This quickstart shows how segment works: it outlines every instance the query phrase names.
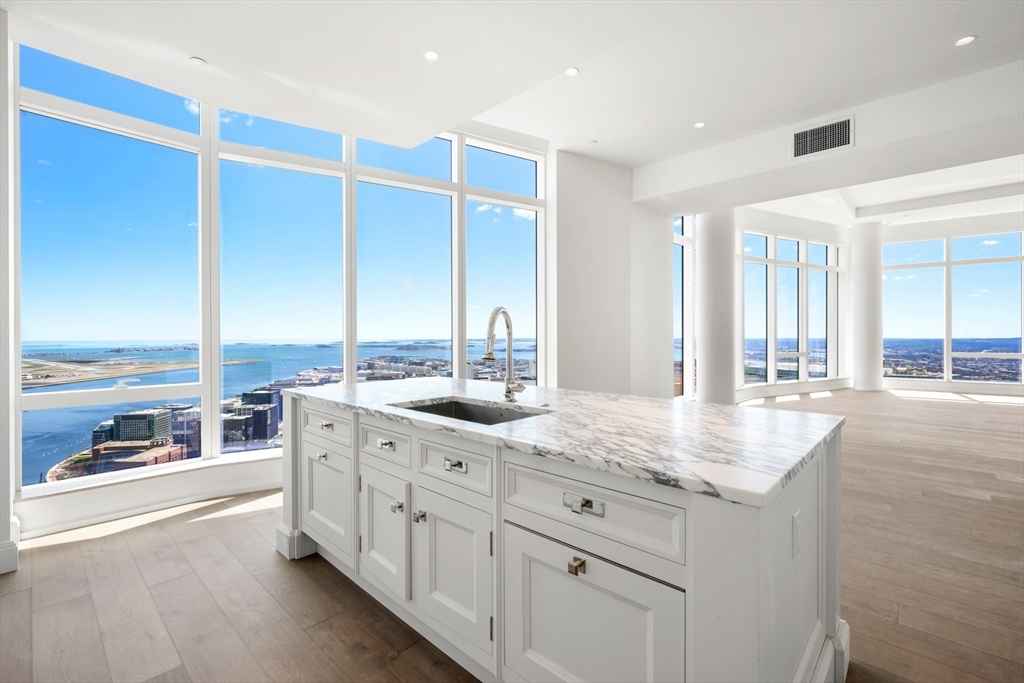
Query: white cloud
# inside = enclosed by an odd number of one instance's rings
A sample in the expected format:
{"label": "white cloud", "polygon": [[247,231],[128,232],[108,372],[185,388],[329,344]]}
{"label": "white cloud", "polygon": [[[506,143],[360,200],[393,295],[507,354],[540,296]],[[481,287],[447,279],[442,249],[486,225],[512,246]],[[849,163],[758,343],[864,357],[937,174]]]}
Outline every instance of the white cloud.
{"label": "white cloud", "polygon": [[220,111],[219,118],[220,122],[229,125],[233,125],[233,123],[240,115],[236,112],[221,109]]}
{"label": "white cloud", "polygon": [[904,276],[895,276],[893,279],[896,281],[900,281],[904,279]]}
{"label": "white cloud", "polygon": [[38,163],[44,165],[51,165],[51,161],[44,159],[40,159],[39,158]]}
{"label": "white cloud", "polygon": [[497,206],[493,208],[494,212],[499,214],[502,213],[502,208],[503,207]]}
{"label": "white cloud", "polygon": [[522,209],[518,208],[514,208],[513,213],[514,217],[529,220],[535,220],[535,212],[531,210]]}
{"label": "white cloud", "polygon": [[1000,244],[1001,242],[997,240],[985,240],[981,243],[985,246],[992,246]]}
{"label": "white cloud", "polygon": [[913,275],[908,275],[906,278],[906,279],[911,280],[915,278],[915,276]]}
{"label": "white cloud", "polygon": [[889,279],[887,278],[889,277],[885,274],[884,273],[882,279],[885,280]]}
{"label": "white cloud", "polygon": [[744,250],[745,254],[746,253],[752,252],[752,248],[750,247],[745,247]]}
{"label": "white cloud", "polygon": [[493,208],[491,204],[484,203],[476,207],[475,211],[478,212],[483,212],[488,211]]}
{"label": "white cloud", "polygon": [[246,126],[251,128],[254,124],[254,120],[252,116],[249,116],[246,121]]}
{"label": "white cloud", "polygon": [[38,204],[43,204],[44,202],[44,201],[39,199],[35,199],[34,202]]}
{"label": "white cloud", "polygon": [[191,222],[187,224],[187,227],[198,227],[198,223],[196,222]]}
{"label": "white cloud", "polygon": [[198,116],[200,112],[200,104],[198,101],[186,98],[183,103],[184,106],[189,113],[195,116]]}

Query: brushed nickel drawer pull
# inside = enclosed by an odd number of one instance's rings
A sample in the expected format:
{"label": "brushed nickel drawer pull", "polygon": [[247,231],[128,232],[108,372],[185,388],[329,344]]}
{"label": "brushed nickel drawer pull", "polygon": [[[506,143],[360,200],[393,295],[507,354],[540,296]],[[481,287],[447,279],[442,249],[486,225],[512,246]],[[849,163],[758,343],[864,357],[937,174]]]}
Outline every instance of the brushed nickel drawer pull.
{"label": "brushed nickel drawer pull", "polygon": [[390,508],[393,513],[401,511],[404,509],[404,503],[401,501],[396,501],[391,504]]}
{"label": "brushed nickel drawer pull", "polygon": [[317,460],[323,462],[327,460],[327,454],[328,453],[325,452],[321,453],[316,453],[316,456]]}
{"label": "brushed nickel drawer pull", "polygon": [[421,522],[425,522],[427,514],[426,511],[420,510],[413,514],[413,522],[417,523]]}
{"label": "brushed nickel drawer pull", "polygon": [[604,503],[584,497],[575,498],[573,494],[567,492],[563,492],[563,506],[568,507],[576,514],[587,514],[603,518],[605,514],[605,508]]}
{"label": "brushed nickel drawer pull", "polygon": [[468,472],[468,465],[466,462],[452,459],[447,456],[443,458],[443,469],[447,471],[465,474]]}
{"label": "brushed nickel drawer pull", "polygon": [[395,451],[395,441],[381,438],[378,438],[376,442],[377,448],[381,450]]}
{"label": "brushed nickel drawer pull", "polygon": [[581,573],[586,573],[586,560],[578,557],[574,557],[568,564],[567,570],[571,574],[575,576]]}
{"label": "brushed nickel drawer pull", "polygon": [[319,424],[320,429],[323,430],[334,431],[334,426],[333,422],[329,422],[321,420]]}

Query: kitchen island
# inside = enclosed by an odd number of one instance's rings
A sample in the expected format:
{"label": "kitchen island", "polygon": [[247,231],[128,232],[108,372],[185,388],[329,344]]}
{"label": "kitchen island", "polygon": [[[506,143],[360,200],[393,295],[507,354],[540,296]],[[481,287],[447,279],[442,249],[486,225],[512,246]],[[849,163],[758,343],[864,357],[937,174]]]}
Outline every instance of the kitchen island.
{"label": "kitchen island", "polygon": [[426,378],[289,390],[285,392],[284,510],[277,548],[290,559],[317,552],[471,672],[483,680],[834,681],[845,677],[848,630],[839,617],[839,468],[841,417],[533,387],[528,387],[513,405],[502,401],[501,385],[489,382]]}

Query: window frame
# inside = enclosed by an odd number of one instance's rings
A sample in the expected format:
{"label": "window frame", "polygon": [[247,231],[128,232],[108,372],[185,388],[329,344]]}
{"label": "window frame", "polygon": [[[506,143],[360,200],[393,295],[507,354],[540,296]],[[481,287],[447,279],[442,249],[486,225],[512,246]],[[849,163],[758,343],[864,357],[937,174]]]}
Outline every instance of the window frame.
{"label": "window frame", "polygon": [[[1024,384],[1024,370],[1021,374],[1022,381],[1018,383],[988,382],[981,380],[953,380],[953,358],[1020,359],[1024,366],[1024,346],[1021,353],[992,353],[956,352],[952,351],[953,335],[953,269],[959,266],[1007,263],[1019,263],[1024,272],[1024,248],[1021,255],[953,260],[952,255],[952,240],[964,237],[979,237],[988,235],[1021,233],[1024,245],[1024,231],[1003,230],[978,232],[959,232],[936,237],[884,241],[883,248],[890,245],[943,240],[944,249],[943,260],[909,264],[895,264],[882,267],[883,276],[892,271],[938,268],[943,268],[944,345],[943,350],[943,378],[939,380],[926,378],[902,377],[882,374],[884,381],[939,385],[940,382],[947,386],[968,388],[972,385],[1016,387]],[[1024,326],[1024,296],[1021,296],[1021,307],[1022,329]],[[1024,337],[1024,329],[1018,332]]]}
{"label": "window frame", "polygon": [[[12,41],[11,77],[9,111],[13,120],[11,222],[12,269],[2,286],[10,292],[12,336],[10,357],[2,360],[16,370],[11,379],[15,491],[22,493],[22,411],[26,411],[201,397],[203,456],[192,463],[203,466],[222,459],[233,461],[281,456],[280,447],[222,454],[220,412],[221,382],[220,161],[233,161],[340,178],[343,183],[342,233],[343,237],[343,291],[341,316],[343,321],[345,384],[357,383],[358,347],[356,195],[360,181],[448,196],[452,201],[452,377],[467,378],[466,281],[466,205],[471,200],[536,211],[536,300],[537,385],[547,383],[548,367],[545,294],[547,258],[545,179],[546,156],[538,151],[454,130],[434,136],[452,142],[452,182],[356,164],[356,136],[344,134],[342,162],[220,140],[218,101],[200,101],[198,135],[20,86],[18,71],[19,42]],[[197,382],[120,388],[23,393],[21,387],[20,137],[19,112],[23,111],[195,154],[199,168],[198,198],[199,250],[199,378]],[[536,162],[537,198],[466,185],[465,178],[467,144]],[[122,471],[30,486],[32,496],[77,489],[83,486],[180,471],[156,467],[154,472]]]}
{"label": "window frame", "polygon": [[[738,287],[737,324],[739,332],[737,360],[737,390],[777,386],[793,387],[797,392],[804,383],[828,382],[839,378],[839,302],[840,256],[839,245],[827,241],[782,234],[775,234],[754,229],[741,229],[737,238],[739,265],[737,269]],[[766,382],[745,384],[745,266],[749,263],[767,266],[767,333]],[[826,272],[826,373],[824,377],[809,377],[809,275],[811,271]],[[798,352],[778,352],[778,312],[777,271],[779,267],[797,269],[798,291]],[[767,257],[747,256],[742,250],[746,234],[767,238]],[[798,378],[794,380],[778,380],[778,358],[798,358]],[[777,258],[777,240],[797,241],[798,245],[798,262]],[[809,247],[812,243],[826,247],[826,265],[809,263]]]}

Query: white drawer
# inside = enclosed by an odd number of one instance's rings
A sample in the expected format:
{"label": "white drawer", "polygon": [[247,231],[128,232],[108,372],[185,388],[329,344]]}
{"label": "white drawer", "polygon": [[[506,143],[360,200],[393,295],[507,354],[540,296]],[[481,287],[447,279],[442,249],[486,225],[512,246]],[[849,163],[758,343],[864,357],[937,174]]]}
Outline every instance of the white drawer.
{"label": "white drawer", "polygon": [[505,463],[505,503],[522,508],[620,542],[626,545],[662,556],[685,565],[685,510],[647,499],[512,464]]}
{"label": "white drawer", "polygon": [[352,422],[350,418],[330,413],[318,407],[314,407],[303,401],[301,411],[301,428],[303,433],[325,438],[346,445],[351,445]]}
{"label": "white drawer", "polygon": [[411,436],[393,431],[374,422],[361,418],[359,422],[359,449],[361,453],[380,458],[407,468],[411,468]]}
{"label": "white drawer", "polygon": [[419,445],[419,471],[425,474],[475,492],[491,497],[492,493],[491,483],[492,479],[493,458],[421,438],[417,441]]}

